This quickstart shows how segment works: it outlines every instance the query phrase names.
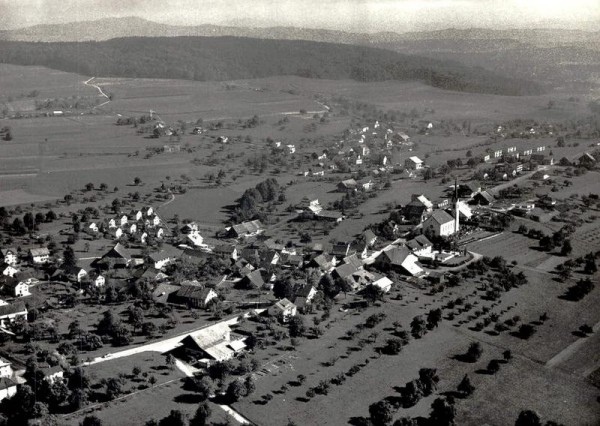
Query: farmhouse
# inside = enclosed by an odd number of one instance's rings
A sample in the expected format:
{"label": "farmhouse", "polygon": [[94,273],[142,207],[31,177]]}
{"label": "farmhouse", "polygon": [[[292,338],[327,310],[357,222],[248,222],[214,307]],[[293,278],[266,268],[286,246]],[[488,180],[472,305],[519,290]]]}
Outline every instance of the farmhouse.
{"label": "farmhouse", "polygon": [[433,245],[425,235],[418,235],[413,239],[406,242],[406,246],[417,256],[430,256],[432,252]]}
{"label": "farmhouse", "polygon": [[181,255],[181,251],[168,247],[170,248],[163,249],[158,252],[151,253],[148,257],[150,262],[152,263],[155,269],[159,270],[169,264],[173,262]]}
{"label": "farmhouse", "polygon": [[374,265],[381,271],[394,270],[414,276],[422,275],[423,271],[416,263],[418,260],[416,256],[412,254],[408,248],[404,247],[391,246],[386,250],[385,248],[375,260]]}
{"label": "farmhouse", "polygon": [[424,164],[422,160],[415,156],[413,156],[405,160],[405,166],[407,169],[414,170],[418,170],[423,168]]}
{"label": "farmhouse", "polygon": [[48,248],[42,247],[44,248],[33,248],[29,250],[29,256],[33,264],[43,264],[48,262],[50,258],[50,254]]}
{"label": "farmhouse", "polygon": [[238,251],[235,245],[227,244],[222,244],[214,247],[213,252],[216,256],[226,260],[238,260]]}
{"label": "farmhouse", "polygon": [[1,253],[5,264],[13,266],[17,264],[18,258],[18,254],[16,250],[17,249],[10,248],[6,248],[1,250],[0,251]]}
{"label": "farmhouse", "polygon": [[260,270],[253,270],[245,275],[242,279],[240,283],[246,288],[259,288],[259,289],[263,287],[265,283]]}
{"label": "farmhouse", "polygon": [[392,280],[385,276],[377,273],[373,273],[372,276],[372,280],[371,284],[381,288],[382,291],[387,293],[391,289],[393,282]]}
{"label": "farmhouse", "polygon": [[257,220],[245,222],[226,228],[226,236],[230,238],[246,238],[258,235],[264,232],[264,227],[261,222]]}
{"label": "farmhouse", "polygon": [[348,179],[342,181],[338,183],[337,188],[338,191],[341,192],[355,191],[357,189],[358,185],[355,179]]}
{"label": "farmhouse", "polygon": [[297,306],[286,298],[280,300],[270,307],[267,312],[271,316],[276,318],[283,323],[288,323],[289,319],[297,314]]}
{"label": "farmhouse", "polygon": [[9,265],[2,270],[2,275],[13,277],[15,274],[19,272],[20,271],[13,266]]}
{"label": "farmhouse", "polygon": [[328,222],[332,222],[337,223],[341,222],[344,218],[343,214],[339,212],[335,211],[327,210],[323,210],[319,212],[319,214],[315,216],[315,219]]}
{"label": "farmhouse", "polygon": [[17,393],[17,383],[13,382],[10,378],[6,377],[0,377],[0,401],[1,401],[7,398],[11,398],[13,396]]}
{"label": "farmhouse", "polygon": [[28,296],[31,294],[29,290],[30,285],[27,279],[23,279],[23,277],[19,277],[20,274],[16,274],[15,277],[3,276],[0,280],[2,284],[4,293],[15,297],[23,297]]}
{"label": "farmhouse", "polygon": [[105,267],[128,267],[132,260],[131,256],[129,252],[121,243],[117,243],[114,247],[105,254],[104,254],[100,260],[96,263]]}
{"label": "farmhouse", "polygon": [[545,223],[550,221],[560,213],[556,210],[547,211],[540,208],[533,208],[529,214],[529,218],[534,221],[542,223]]}
{"label": "farmhouse", "polygon": [[583,167],[590,168],[594,167],[597,161],[595,157],[592,155],[586,152],[578,159],[578,164]]}
{"label": "farmhouse", "polygon": [[206,309],[208,305],[219,297],[216,291],[211,288],[205,288],[203,285],[190,283],[182,285],[178,291],[175,294],[174,300],[181,304],[185,304],[191,307]]}
{"label": "farmhouse", "polygon": [[222,322],[202,329],[192,333],[185,337],[181,342],[185,349],[195,355],[202,357],[205,363],[210,364],[213,360],[218,362],[229,360],[244,349],[245,345],[242,339],[234,340],[231,339],[231,329],[226,323]]}
{"label": "farmhouse", "polygon": [[27,319],[28,310],[23,302],[17,302],[10,304],[0,305],[0,327],[5,327],[17,319],[22,318],[25,320]]}
{"label": "farmhouse", "polygon": [[455,219],[443,210],[435,210],[431,216],[424,221],[423,226],[423,232],[425,235],[439,237],[445,237],[454,234],[455,230]]}
{"label": "farmhouse", "polygon": [[487,191],[481,191],[483,192],[479,192],[473,197],[472,204],[480,205],[484,206],[491,205],[494,201],[494,197]]}
{"label": "farmhouse", "polygon": [[309,305],[310,305],[312,301],[317,293],[316,288],[310,284],[306,284],[298,289],[296,292],[294,302],[298,309],[305,309]]}
{"label": "farmhouse", "polygon": [[362,238],[363,240],[367,246],[373,246],[376,242],[378,237],[374,234],[372,230],[368,229],[364,232],[363,231]]}
{"label": "farmhouse", "polygon": [[421,224],[425,220],[426,214],[428,210],[424,204],[417,200],[413,200],[402,208],[402,215],[406,221],[416,225]]}

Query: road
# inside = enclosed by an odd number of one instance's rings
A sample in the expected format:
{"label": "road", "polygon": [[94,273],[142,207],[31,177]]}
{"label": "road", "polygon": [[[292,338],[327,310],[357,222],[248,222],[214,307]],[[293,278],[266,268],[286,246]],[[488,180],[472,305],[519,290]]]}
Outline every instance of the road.
{"label": "road", "polygon": [[103,91],[100,86],[91,83],[95,78],[96,77],[92,77],[84,82],[83,83],[84,85],[96,88],[101,96],[105,97],[107,100],[103,103],[94,107],[93,109],[104,106],[105,105],[111,102],[110,97],[104,92]]}

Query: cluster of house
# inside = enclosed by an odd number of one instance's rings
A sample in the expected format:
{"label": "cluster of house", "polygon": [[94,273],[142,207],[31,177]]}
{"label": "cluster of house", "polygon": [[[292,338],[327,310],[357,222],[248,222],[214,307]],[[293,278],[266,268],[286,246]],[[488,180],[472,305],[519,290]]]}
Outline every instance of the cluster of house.
{"label": "cluster of house", "polygon": [[[25,367],[17,366],[12,363],[6,358],[0,357],[0,401],[14,396],[17,392],[19,384],[20,385],[26,382],[22,377],[25,372]],[[48,366],[39,368],[43,375],[43,380],[51,384],[58,379],[62,379],[64,376],[64,372],[60,366]]]}
{"label": "cluster of house", "polygon": [[133,210],[128,214],[121,214],[109,219],[99,222],[92,221],[82,224],[82,230],[90,235],[103,234],[107,234],[116,241],[125,236],[127,236],[142,244],[146,244],[148,237],[152,236],[159,240],[165,237],[165,229],[161,226],[162,222],[160,218],[154,211],[152,207],[146,207],[138,210]]}

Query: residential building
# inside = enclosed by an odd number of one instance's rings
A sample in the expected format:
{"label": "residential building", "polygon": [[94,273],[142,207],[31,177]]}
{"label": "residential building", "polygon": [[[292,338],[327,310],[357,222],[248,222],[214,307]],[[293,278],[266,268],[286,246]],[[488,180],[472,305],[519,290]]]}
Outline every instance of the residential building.
{"label": "residential building", "polygon": [[455,219],[443,210],[435,210],[431,216],[424,221],[423,226],[423,233],[428,236],[442,237],[446,237],[455,234]]}
{"label": "residential building", "polygon": [[286,298],[280,300],[273,305],[268,309],[268,314],[272,316],[277,318],[281,322],[285,323],[289,322],[289,319],[297,314],[297,306]]}
{"label": "residential building", "polygon": [[48,262],[50,258],[50,254],[48,248],[43,247],[41,248],[33,248],[29,250],[29,255],[32,262],[32,263],[37,264],[43,264]]}

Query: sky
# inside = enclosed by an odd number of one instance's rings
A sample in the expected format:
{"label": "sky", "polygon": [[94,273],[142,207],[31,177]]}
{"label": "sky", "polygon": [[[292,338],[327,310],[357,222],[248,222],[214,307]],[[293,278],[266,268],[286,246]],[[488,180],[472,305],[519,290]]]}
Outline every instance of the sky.
{"label": "sky", "polygon": [[496,28],[527,28],[538,27],[592,29],[600,30],[593,25],[600,23],[600,0],[0,0],[0,29],[11,29],[41,24],[63,23],[113,17],[136,16],[158,22],[176,25],[195,25],[206,24],[266,27],[271,26],[289,26],[341,30],[355,32],[373,32],[386,31],[401,32],[447,28],[466,28],[473,27]]}

